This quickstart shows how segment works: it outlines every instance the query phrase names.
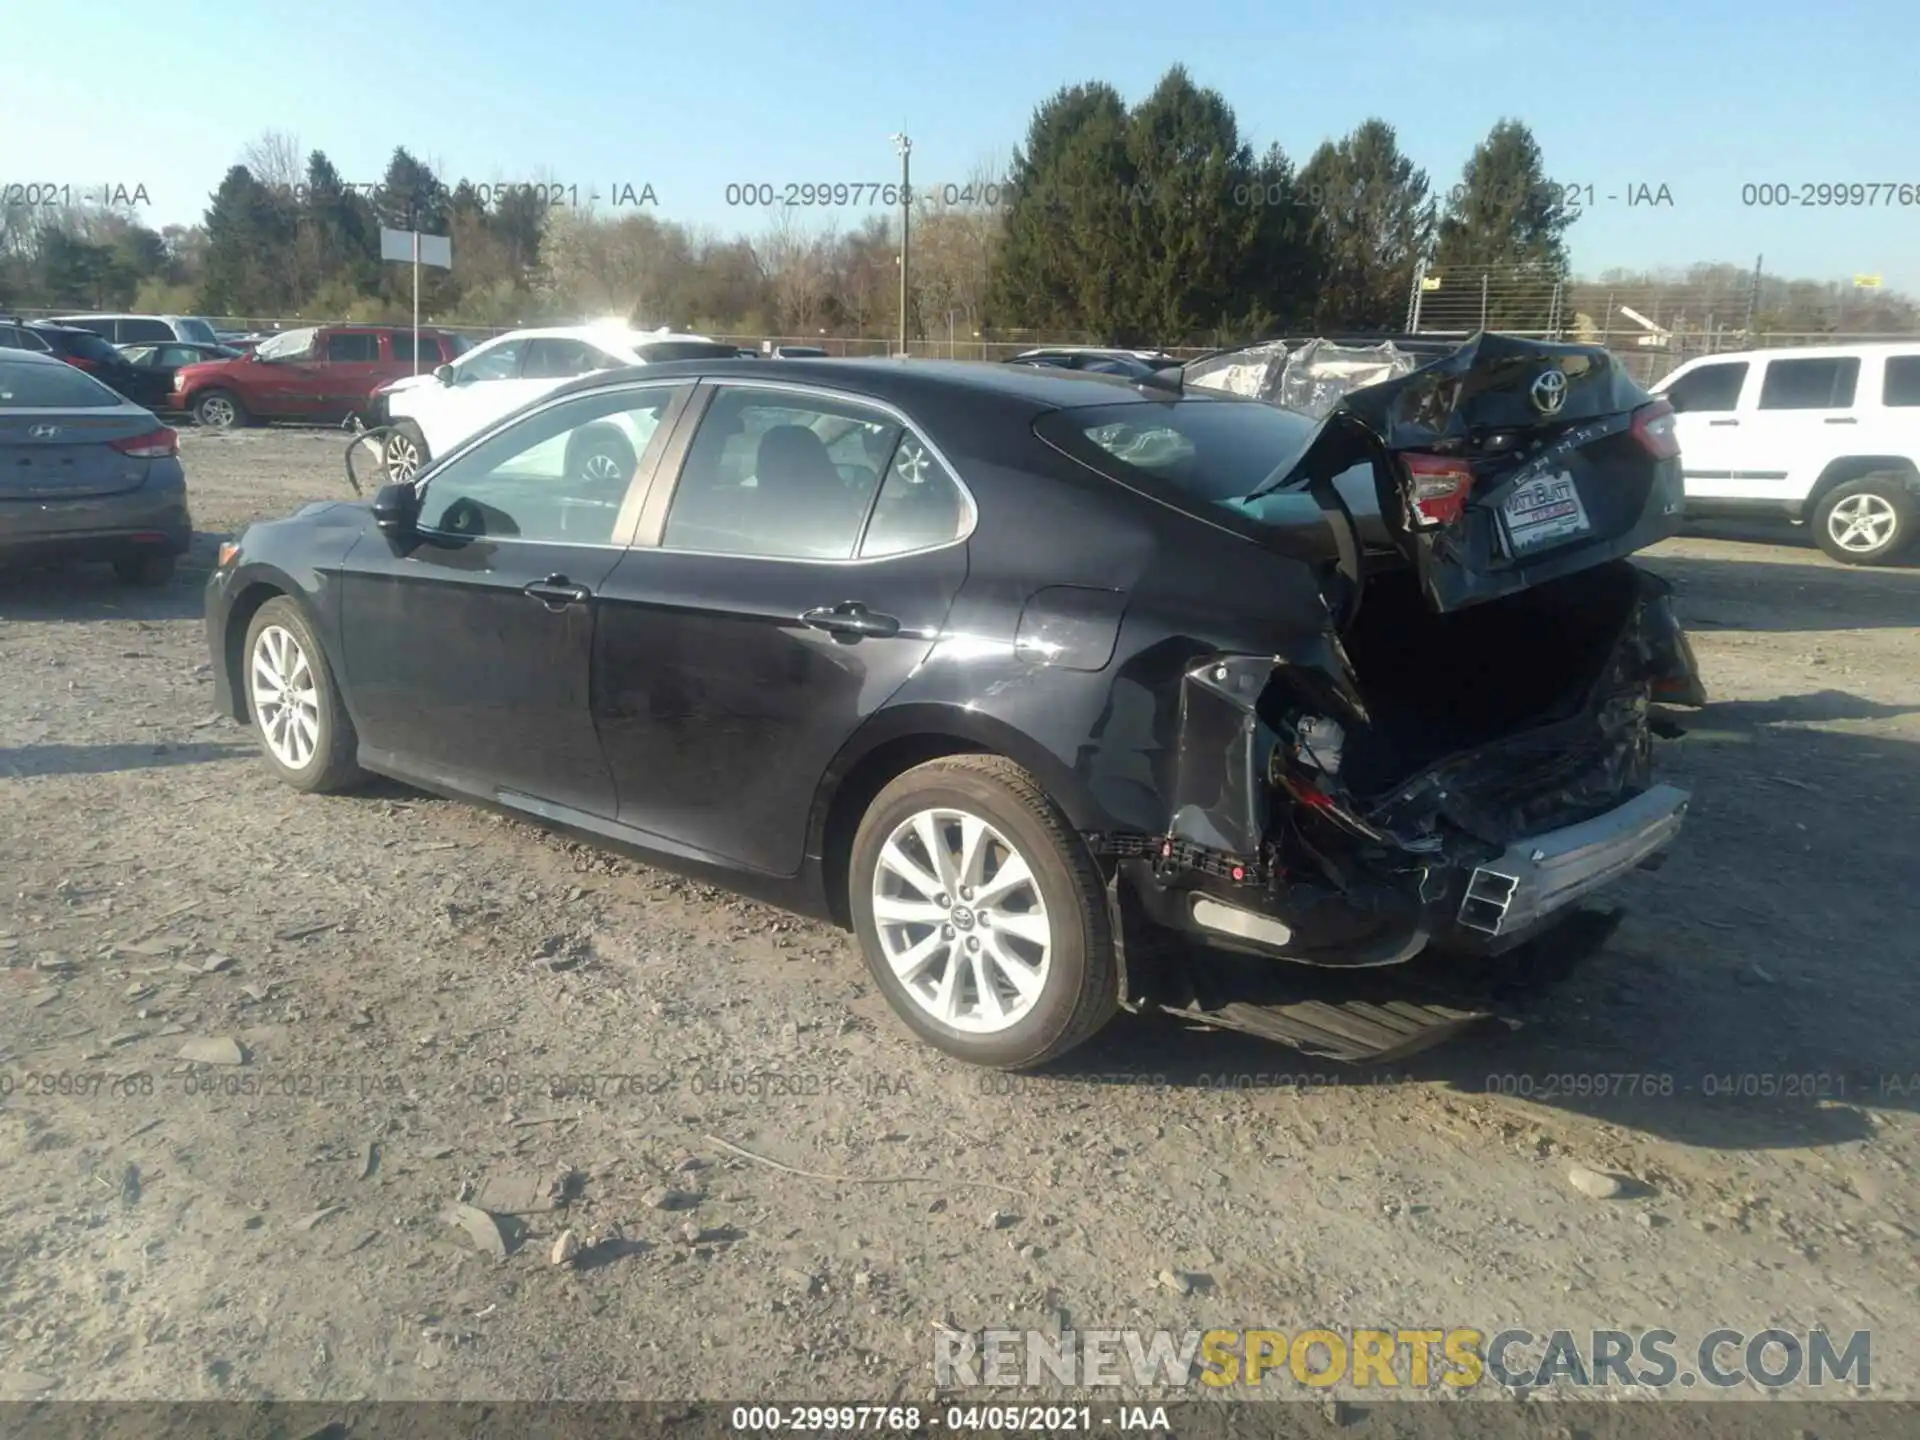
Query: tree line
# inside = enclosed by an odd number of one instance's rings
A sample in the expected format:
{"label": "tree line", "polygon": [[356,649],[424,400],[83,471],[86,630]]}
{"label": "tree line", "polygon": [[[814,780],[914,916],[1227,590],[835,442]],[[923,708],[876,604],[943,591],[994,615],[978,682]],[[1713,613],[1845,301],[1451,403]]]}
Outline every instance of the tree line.
{"label": "tree line", "polygon": [[[1118,344],[1219,344],[1279,332],[1401,330],[1417,273],[1500,276],[1466,304],[1492,328],[1586,333],[1616,290],[1653,303],[1685,326],[1689,297],[1726,289],[1718,320],[1790,332],[1856,331],[1920,330],[1920,306],[1887,290],[1839,296],[1831,282],[1770,279],[1741,306],[1738,267],[1702,264],[1683,274],[1609,274],[1575,284],[1566,245],[1581,199],[1554,186],[1537,141],[1518,119],[1496,123],[1443,192],[1401,151],[1394,126],[1373,118],[1296,164],[1277,144],[1256,152],[1225,99],[1176,66],[1135,106],[1102,81],[1066,87],[1041,103],[1012,157],[912,207],[909,331],[917,337],[1041,334]],[[844,230],[811,208],[777,207],[763,233],[726,235],[676,222],[651,208],[603,210],[528,187],[448,186],[428,161],[397,147],[377,188],[347,186],[326,154],[272,131],[242,149],[197,224],[147,228],[127,206],[16,206],[0,212],[0,307],[117,309],[224,316],[401,319],[411,308],[411,271],[379,260],[382,225],[451,236],[455,269],[423,271],[422,313],[443,324],[514,325],[621,313],[640,323],[727,334],[890,336],[898,332],[898,213],[868,214]]]}

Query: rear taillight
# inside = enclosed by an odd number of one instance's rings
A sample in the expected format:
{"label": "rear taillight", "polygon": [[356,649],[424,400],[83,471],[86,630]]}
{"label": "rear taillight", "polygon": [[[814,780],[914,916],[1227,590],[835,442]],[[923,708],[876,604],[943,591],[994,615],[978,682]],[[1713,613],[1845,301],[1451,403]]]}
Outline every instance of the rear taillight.
{"label": "rear taillight", "polygon": [[96,362],[76,356],[62,356],[64,360],[71,365],[90,373],[96,369]]}
{"label": "rear taillight", "polygon": [[1659,399],[1634,411],[1630,432],[1635,440],[1650,454],[1657,459],[1670,459],[1679,455],[1680,449],[1677,437],[1675,412],[1668,401]]}
{"label": "rear taillight", "polygon": [[134,458],[164,458],[178,456],[178,433],[171,428],[163,427],[142,435],[109,442],[115,450]]}
{"label": "rear taillight", "polygon": [[1418,453],[1407,453],[1400,456],[1410,482],[1409,496],[1416,525],[1424,529],[1451,524],[1461,518],[1471,491],[1473,475],[1470,465],[1462,458]]}

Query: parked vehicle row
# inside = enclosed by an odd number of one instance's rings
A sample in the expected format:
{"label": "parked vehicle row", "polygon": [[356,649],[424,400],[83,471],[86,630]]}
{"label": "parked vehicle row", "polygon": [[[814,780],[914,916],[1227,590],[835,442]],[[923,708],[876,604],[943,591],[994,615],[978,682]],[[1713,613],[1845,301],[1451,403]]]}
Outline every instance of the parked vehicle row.
{"label": "parked vehicle row", "polygon": [[309,327],[282,332],[245,354],[178,367],[167,403],[210,429],[226,429],[268,419],[339,423],[364,412],[374,391],[386,382],[433,369],[461,355],[465,342],[451,331],[422,327],[417,359],[411,327],[344,325]]}
{"label": "parked vehicle row", "polygon": [[[1256,978],[1295,966],[1395,966],[1419,954],[1483,956],[1550,934],[1569,946],[1604,930],[1576,902],[1662,852],[1680,827],[1688,796],[1652,775],[1649,698],[1702,695],[1664,584],[1625,558],[1681,523],[1681,467],[1670,407],[1633,384],[1604,350],[1487,336],[1414,373],[1352,393],[1324,420],[1249,399],[1099,373],[931,361],[680,359],[580,374],[480,423],[368,502],[323,504],[251,528],[222,552],[207,589],[207,635],[222,709],[253,728],[270,769],[300,791],[347,790],[371,772],[496,806],[855,930],[877,985],[909,1028],[962,1059],[1005,1068],[1038,1064],[1089,1039],[1123,1003],[1261,1031]],[[1460,1016],[1410,1005],[1348,1014],[1324,1040],[1378,1055],[1423,1044]],[[1259,957],[1224,989],[1202,987],[1173,934]],[[552,466],[616,431],[631,449],[618,466]],[[1377,500],[1363,526],[1335,486],[1358,474]],[[440,380],[390,394],[464,399]]]}
{"label": "parked vehicle row", "polygon": [[0,321],[0,352],[8,351],[46,355],[92,375],[124,398],[152,409],[163,403],[164,393],[159,379],[135,366],[120,351],[94,331],[48,321],[32,321],[10,318]]}

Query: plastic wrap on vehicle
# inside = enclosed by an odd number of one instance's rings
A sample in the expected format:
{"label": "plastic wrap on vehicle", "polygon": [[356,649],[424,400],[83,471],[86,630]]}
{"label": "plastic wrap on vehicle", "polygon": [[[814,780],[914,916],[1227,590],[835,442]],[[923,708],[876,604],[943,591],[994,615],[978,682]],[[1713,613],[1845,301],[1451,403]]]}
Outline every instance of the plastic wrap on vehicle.
{"label": "plastic wrap on vehicle", "polygon": [[1365,347],[1344,346],[1325,339],[1314,339],[1293,351],[1280,369],[1274,393],[1266,397],[1274,403],[1317,419],[1326,417],[1350,392],[1404,376],[1419,368],[1425,362],[1390,343]]}
{"label": "plastic wrap on vehicle", "polygon": [[1274,341],[1191,362],[1181,371],[1184,386],[1212,389],[1256,399],[1273,399],[1290,350],[1284,342]]}

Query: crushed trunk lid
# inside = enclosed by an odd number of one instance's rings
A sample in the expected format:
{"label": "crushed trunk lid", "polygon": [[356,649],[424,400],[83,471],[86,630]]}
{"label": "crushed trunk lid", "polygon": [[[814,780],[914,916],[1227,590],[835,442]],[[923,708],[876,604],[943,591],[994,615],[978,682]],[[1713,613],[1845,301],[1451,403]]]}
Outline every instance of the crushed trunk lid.
{"label": "crushed trunk lid", "polygon": [[1425,365],[1393,344],[1365,349],[1317,342],[1264,359],[1265,373],[1253,375],[1234,357],[1215,357],[1194,384],[1255,394],[1279,406],[1323,415],[1321,430],[1297,464],[1248,495],[1240,507],[1255,519],[1289,493],[1321,494],[1355,466],[1371,466],[1384,536],[1415,570],[1427,605],[1444,614],[1634,553],[1677,532],[1683,515],[1683,488],[1670,408],[1634,383],[1604,348],[1483,333]]}

